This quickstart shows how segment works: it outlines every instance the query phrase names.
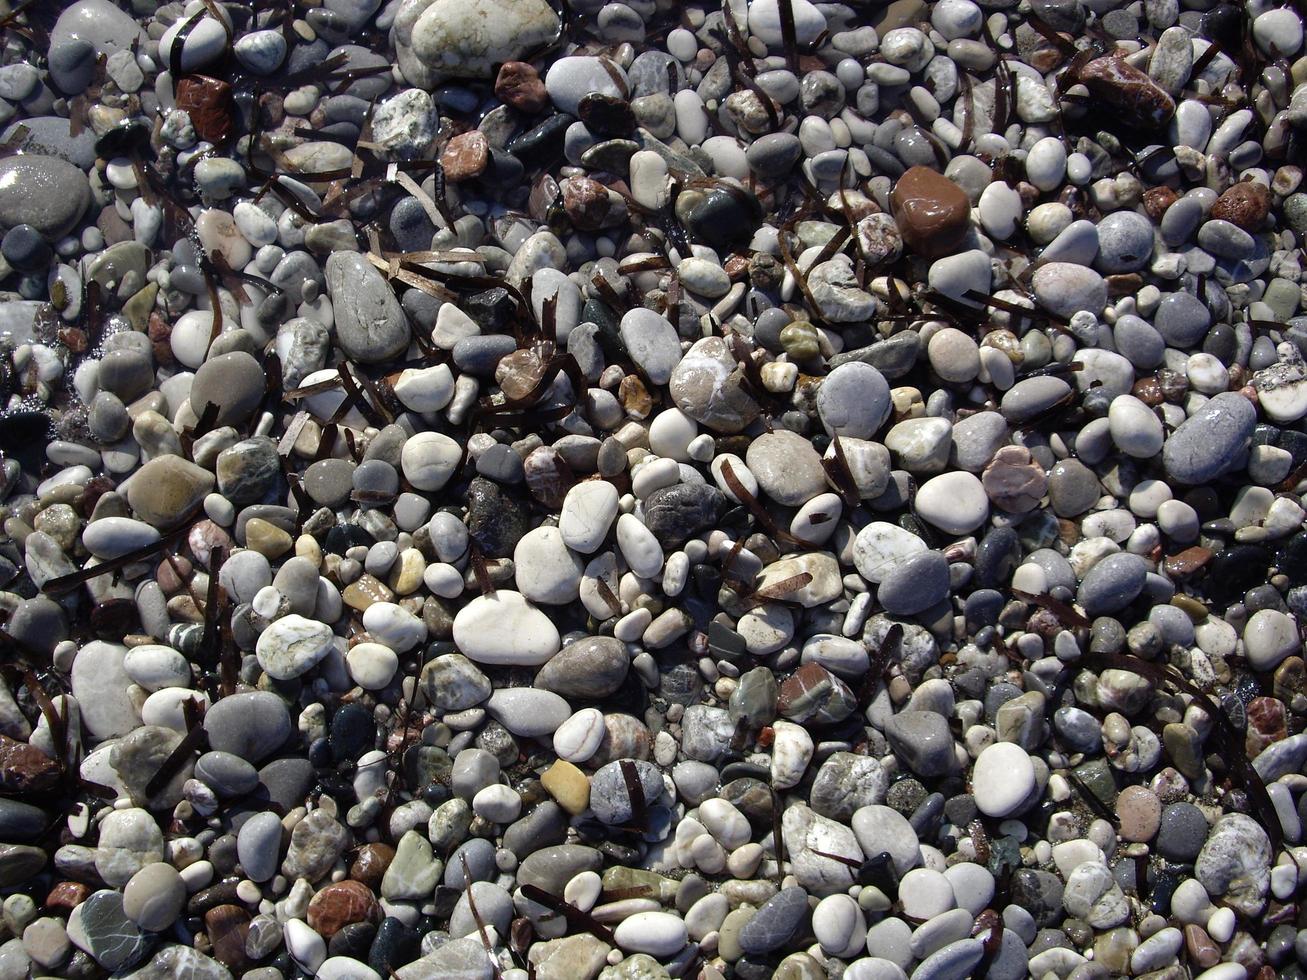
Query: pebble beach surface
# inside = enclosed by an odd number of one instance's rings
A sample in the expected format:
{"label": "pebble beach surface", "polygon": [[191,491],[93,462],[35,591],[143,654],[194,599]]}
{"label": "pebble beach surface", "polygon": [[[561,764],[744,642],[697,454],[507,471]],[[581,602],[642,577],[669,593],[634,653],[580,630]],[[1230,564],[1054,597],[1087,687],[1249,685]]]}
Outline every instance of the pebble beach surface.
{"label": "pebble beach surface", "polygon": [[1307,978],[1307,507],[1307,311],[1302,248],[1307,231],[1307,61],[1301,5],[1207,0],[727,0],[719,6],[658,0],[193,0],[0,4],[0,979],[649,980],[1039,980]]}

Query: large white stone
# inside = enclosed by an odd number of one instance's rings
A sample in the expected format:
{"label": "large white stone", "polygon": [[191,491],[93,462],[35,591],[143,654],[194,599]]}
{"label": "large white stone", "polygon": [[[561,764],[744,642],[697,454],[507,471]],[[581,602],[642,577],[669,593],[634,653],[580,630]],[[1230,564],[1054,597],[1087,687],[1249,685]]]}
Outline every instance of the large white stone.
{"label": "large white stone", "polygon": [[474,599],[458,612],[453,623],[453,638],[458,649],[471,660],[481,663],[512,666],[538,666],[553,657],[560,649],[560,637],[557,629],[548,616],[530,604],[522,594],[514,591],[499,590]]}
{"label": "large white stone", "polygon": [[256,644],[256,656],[260,665],[269,676],[277,680],[287,680],[300,676],[313,668],[327,655],[333,644],[333,632],[327,625],[292,613],[272,623],[260,636]]}

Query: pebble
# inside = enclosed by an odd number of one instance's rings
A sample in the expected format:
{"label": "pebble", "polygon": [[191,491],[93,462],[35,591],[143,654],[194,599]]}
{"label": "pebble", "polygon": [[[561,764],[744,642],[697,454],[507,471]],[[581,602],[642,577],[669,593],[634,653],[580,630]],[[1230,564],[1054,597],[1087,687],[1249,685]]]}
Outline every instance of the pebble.
{"label": "pebble", "polygon": [[48,241],[53,241],[72,231],[90,206],[92,195],[85,175],[80,168],[59,157],[35,153],[26,153],[0,161],[0,224],[8,229],[21,225],[33,228]]}
{"label": "pebble", "polygon": [[[368,978],[749,976],[883,978],[1294,975],[1303,728],[1301,433],[1307,407],[1297,253],[1307,222],[1295,141],[1304,116],[1301,11],[1282,7],[896,1],[869,11],[797,0],[685,6],[673,24],[648,2],[583,3],[569,19],[543,0],[324,0],[284,23],[277,13],[75,0],[41,24],[19,11],[0,76],[1,362],[0,603],[19,670],[0,682],[0,879],[7,889],[0,973]],[[1229,751],[1247,754],[1266,794],[1230,776]],[[1040,32],[1096,40],[1073,64]],[[557,914],[540,887],[612,932]]]}
{"label": "pebble", "polygon": [[560,645],[558,630],[545,614],[533,607],[520,592],[500,590],[473,600],[459,611],[452,624],[454,641],[462,653],[472,660],[481,663],[500,665],[537,666],[547,661],[558,652]]}
{"label": "pebble", "polygon": [[986,747],[977,758],[973,778],[973,795],[980,811],[991,817],[1006,817],[1018,811],[1029,798],[1037,786],[1035,772],[1028,754],[1016,744],[999,742]]}

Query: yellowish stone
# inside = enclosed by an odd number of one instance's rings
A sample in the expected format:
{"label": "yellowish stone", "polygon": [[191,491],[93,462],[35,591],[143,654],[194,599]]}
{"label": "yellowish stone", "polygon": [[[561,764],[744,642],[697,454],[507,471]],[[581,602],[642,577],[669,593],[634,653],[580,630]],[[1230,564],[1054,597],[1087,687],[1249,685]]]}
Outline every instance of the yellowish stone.
{"label": "yellowish stone", "polygon": [[128,318],[134,330],[144,332],[147,328],[150,314],[154,306],[159,287],[156,283],[148,283],[124,303],[123,312]]}
{"label": "yellowish stone", "polygon": [[313,536],[306,534],[302,534],[295,540],[295,550],[296,556],[308,558],[316,567],[321,567],[322,557],[321,547]]}
{"label": "yellowish stone", "polygon": [[273,524],[260,518],[250,518],[246,524],[245,531],[247,547],[260,553],[270,559],[277,558],[292,549],[293,541],[290,534]]}
{"label": "yellowish stone", "polygon": [[388,584],[396,595],[404,596],[416,592],[423,582],[423,577],[427,563],[421,552],[413,547],[402,551],[389,575]]}
{"label": "yellowish stone", "polygon": [[345,588],[342,593],[342,598],[346,605],[360,612],[364,611],[376,602],[388,602],[392,600],[394,595],[390,589],[370,574],[365,573],[357,580]]}
{"label": "yellowish stone", "polygon": [[542,784],[564,810],[573,815],[578,815],[588,808],[590,795],[590,783],[585,774],[575,764],[559,759],[541,777]]}

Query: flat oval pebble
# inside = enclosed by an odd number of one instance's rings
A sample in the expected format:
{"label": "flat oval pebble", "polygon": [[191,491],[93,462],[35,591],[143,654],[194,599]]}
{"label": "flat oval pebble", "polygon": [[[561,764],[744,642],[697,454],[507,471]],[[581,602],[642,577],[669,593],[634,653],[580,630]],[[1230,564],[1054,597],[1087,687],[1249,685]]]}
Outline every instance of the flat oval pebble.
{"label": "flat oval pebble", "polygon": [[977,757],[972,779],[972,792],[980,812],[992,817],[1005,817],[1016,811],[1030,796],[1036,785],[1035,774],[1029,755],[1017,745],[1000,741],[988,747]]}

